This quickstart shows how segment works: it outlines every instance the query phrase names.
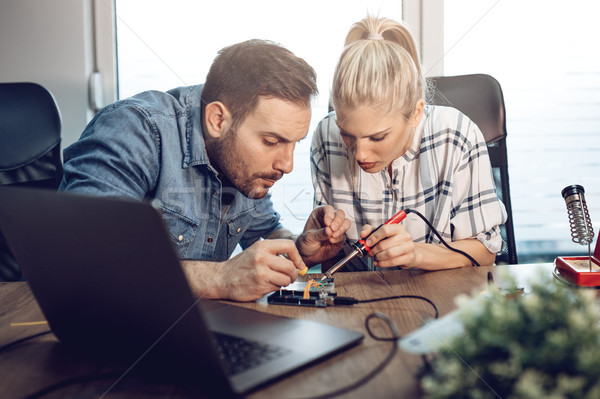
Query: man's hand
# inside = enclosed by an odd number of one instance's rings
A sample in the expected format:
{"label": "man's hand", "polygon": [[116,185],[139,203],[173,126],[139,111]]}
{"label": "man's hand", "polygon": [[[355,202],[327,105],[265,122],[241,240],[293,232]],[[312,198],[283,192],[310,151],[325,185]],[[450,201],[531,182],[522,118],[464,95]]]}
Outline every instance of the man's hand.
{"label": "man's hand", "polygon": [[303,232],[296,241],[297,248],[305,263],[312,265],[322,262],[334,256],[340,251],[344,244],[346,238],[345,233],[349,228],[351,224],[350,220],[346,218],[344,212],[340,210],[335,210],[331,205],[325,205],[314,209],[306,223]]}
{"label": "man's hand", "polygon": [[306,267],[293,241],[282,239],[270,239],[262,241],[258,241],[242,252],[229,260],[220,263],[195,261],[184,261],[183,266],[193,291],[196,296],[209,299],[229,299],[237,301],[252,301],[260,298],[266,294],[279,289],[290,284],[297,279],[298,272]]}

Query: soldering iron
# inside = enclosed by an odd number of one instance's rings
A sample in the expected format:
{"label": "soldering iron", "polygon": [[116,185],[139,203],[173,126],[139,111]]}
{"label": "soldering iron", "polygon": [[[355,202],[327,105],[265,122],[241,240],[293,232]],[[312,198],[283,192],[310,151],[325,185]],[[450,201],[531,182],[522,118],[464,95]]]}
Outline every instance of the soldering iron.
{"label": "soldering iron", "polygon": [[433,226],[422,214],[415,210],[409,209],[405,209],[398,212],[387,221],[379,226],[363,239],[360,239],[351,245],[351,252],[326,272],[320,280],[324,280],[328,278],[332,278],[332,274],[348,263],[352,259],[357,256],[366,256],[372,248],[366,245],[366,240],[374,233],[384,225],[395,224],[399,223],[406,218],[408,213],[412,213],[418,216],[428,225],[431,230],[438,238],[443,245],[450,250],[461,254],[469,259],[474,266],[481,266],[474,258],[464,251],[454,248],[447,244],[446,242]]}
{"label": "soldering iron", "polygon": [[351,245],[352,249],[350,253],[338,262],[324,274],[321,280],[324,280],[333,276],[331,275],[348,263],[351,260],[358,255],[362,257],[367,255],[371,249],[366,243],[367,239],[384,225],[397,224],[406,218],[407,214],[411,210],[401,210],[384,223],[380,225],[375,229],[366,237],[364,239],[360,239]]}

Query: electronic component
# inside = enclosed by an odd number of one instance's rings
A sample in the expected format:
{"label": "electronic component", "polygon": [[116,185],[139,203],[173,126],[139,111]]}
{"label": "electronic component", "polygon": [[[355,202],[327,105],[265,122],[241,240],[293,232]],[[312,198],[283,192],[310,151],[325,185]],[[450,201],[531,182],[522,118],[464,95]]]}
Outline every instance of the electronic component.
{"label": "electronic component", "polygon": [[316,281],[313,279],[306,281],[297,281],[291,285],[273,293],[267,297],[267,302],[271,304],[300,306],[323,307],[333,305],[333,301],[336,296],[334,289],[334,278],[328,278],[328,279]]}

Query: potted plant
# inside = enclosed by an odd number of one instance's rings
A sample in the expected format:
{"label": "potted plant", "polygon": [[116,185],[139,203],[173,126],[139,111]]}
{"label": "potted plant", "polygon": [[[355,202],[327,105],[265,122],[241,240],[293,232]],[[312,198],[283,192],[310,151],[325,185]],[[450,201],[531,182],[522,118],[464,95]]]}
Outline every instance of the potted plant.
{"label": "potted plant", "polygon": [[[430,369],[422,379],[422,387],[426,398],[600,398],[600,310],[595,302],[595,290],[569,287],[547,275],[541,275],[531,285],[531,290],[524,294],[493,289],[473,301],[463,297],[458,300],[461,319],[464,325],[464,334],[452,340],[436,354]],[[516,287],[514,280],[507,276],[503,280]]]}

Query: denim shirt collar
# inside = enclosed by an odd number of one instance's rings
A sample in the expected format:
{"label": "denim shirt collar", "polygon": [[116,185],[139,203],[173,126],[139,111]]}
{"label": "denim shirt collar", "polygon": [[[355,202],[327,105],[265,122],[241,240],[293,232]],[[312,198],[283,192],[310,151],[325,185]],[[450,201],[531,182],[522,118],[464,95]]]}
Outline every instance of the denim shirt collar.
{"label": "denim shirt collar", "polygon": [[182,104],[187,115],[186,138],[186,148],[184,152],[183,167],[186,168],[201,165],[205,165],[217,173],[211,164],[206,150],[202,127],[201,106],[201,94],[203,85],[196,85],[194,86],[183,87],[170,90],[169,94],[173,95]]}

